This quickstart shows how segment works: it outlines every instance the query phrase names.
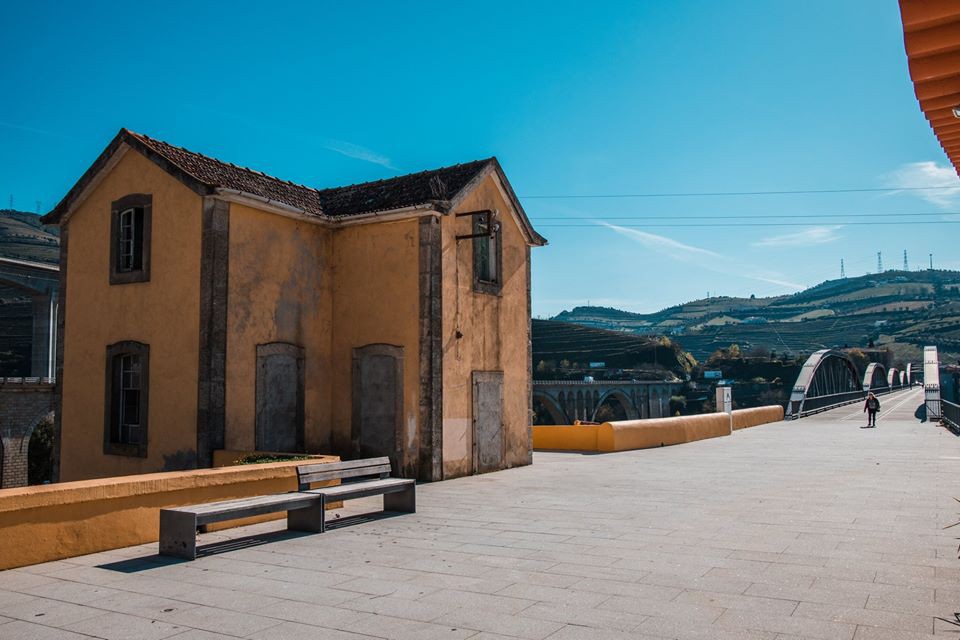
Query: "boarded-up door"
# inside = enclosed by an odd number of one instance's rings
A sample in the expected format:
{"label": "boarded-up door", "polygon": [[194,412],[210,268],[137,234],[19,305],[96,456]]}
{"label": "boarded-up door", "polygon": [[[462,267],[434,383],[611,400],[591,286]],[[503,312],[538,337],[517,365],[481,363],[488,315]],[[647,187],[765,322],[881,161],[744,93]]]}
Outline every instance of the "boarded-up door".
{"label": "boarded-up door", "polygon": [[502,393],[503,379],[503,372],[473,372],[473,431],[474,453],[474,473],[483,473],[503,468],[503,453],[504,445],[502,411],[503,397]]}
{"label": "boarded-up door", "polygon": [[374,344],[354,349],[352,390],[353,402],[352,432],[355,454],[360,458],[390,456],[394,474],[399,474],[402,470],[399,447],[401,442],[402,412],[402,382],[403,348],[392,345]]}
{"label": "boarded-up door", "polygon": [[256,447],[257,451],[280,452],[302,452],[304,448],[304,361],[303,348],[285,343],[271,343],[257,346],[256,401]]}

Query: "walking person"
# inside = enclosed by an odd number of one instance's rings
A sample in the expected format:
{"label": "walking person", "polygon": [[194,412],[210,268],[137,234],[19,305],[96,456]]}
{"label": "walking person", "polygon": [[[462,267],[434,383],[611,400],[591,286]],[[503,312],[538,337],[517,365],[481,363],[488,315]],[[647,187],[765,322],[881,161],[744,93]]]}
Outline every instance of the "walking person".
{"label": "walking person", "polygon": [[864,410],[867,414],[868,420],[868,424],[864,428],[876,428],[876,415],[880,408],[880,403],[876,396],[871,392],[869,392],[864,406]]}

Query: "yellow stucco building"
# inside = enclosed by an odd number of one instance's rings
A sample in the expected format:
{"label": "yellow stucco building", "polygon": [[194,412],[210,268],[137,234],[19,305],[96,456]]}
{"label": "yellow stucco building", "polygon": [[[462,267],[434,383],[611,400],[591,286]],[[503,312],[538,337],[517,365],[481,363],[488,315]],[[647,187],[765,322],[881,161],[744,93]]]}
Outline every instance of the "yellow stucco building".
{"label": "yellow stucco building", "polygon": [[60,224],[62,242],[57,371],[58,479],[69,480],[211,466],[214,450],[338,453],[345,457],[390,456],[398,474],[430,481],[527,464],[531,460],[530,409],[530,247],[546,244],[532,227],[498,162],[494,158],[368,183],[318,191],[223,162],[123,129],[43,222]]}

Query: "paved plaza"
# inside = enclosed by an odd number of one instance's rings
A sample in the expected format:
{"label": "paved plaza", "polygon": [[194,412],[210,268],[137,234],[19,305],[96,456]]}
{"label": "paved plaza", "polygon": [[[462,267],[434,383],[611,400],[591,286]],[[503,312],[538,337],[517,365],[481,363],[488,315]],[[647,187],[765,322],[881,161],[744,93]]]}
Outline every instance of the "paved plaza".
{"label": "paved plaza", "polygon": [[877,429],[866,429],[859,404],[800,420],[749,428],[732,436],[659,449],[607,454],[536,453],[534,466],[418,487],[418,514],[358,516],[379,507],[376,499],[355,502],[325,534],[288,533],[276,522],[202,536],[204,556],[191,563],[157,557],[155,543],[0,573],[0,639],[78,638],[211,640],[215,638],[291,639],[442,638],[563,640],[616,638],[889,640],[960,637],[960,628],[939,620],[960,611],[960,562],[957,558],[958,529],[942,530],[960,516],[960,439],[941,428],[912,418],[922,392],[913,390],[885,397]]}

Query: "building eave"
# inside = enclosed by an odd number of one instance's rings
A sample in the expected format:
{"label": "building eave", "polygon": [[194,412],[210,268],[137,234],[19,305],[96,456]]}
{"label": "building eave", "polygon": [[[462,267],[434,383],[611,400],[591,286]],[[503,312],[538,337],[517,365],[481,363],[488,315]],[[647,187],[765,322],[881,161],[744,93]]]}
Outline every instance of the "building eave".
{"label": "building eave", "polygon": [[899,0],[904,33],[904,43],[910,76],[913,82],[920,108],[949,160],[960,176],[960,145],[956,136],[960,131],[960,119],[955,115],[954,108],[960,107],[960,5],[954,0]]}

